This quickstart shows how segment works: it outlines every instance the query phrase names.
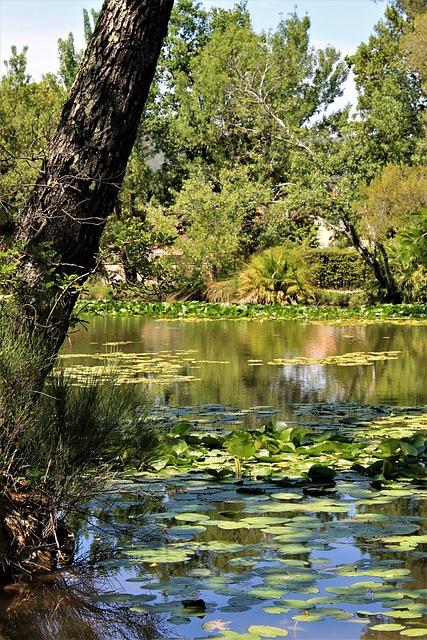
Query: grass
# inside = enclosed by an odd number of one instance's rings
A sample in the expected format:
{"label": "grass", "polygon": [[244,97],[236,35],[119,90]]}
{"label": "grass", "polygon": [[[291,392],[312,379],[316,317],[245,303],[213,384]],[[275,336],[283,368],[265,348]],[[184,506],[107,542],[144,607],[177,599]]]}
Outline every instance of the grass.
{"label": "grass", "polygon": [[273,319],[315,321],[346,321],[350,320],[367,321],[397,321],[408,320],[427,321],[427,304],[416,303],[395,305],[387,304],[371,306],[367,305],[343,308],[339,307],[270,304],[272,305],[244,303],[240,304],[223,303],[189,302],[153,302],[102,300],[84,300],[78,307],[78,314],[97,315],[107,315],[138,316],[169,319],[260,319]]}
{"label": "grass", "polygon": [[77,384],[59,369],[48,372],[49,354],[44,345],[25,331],[25,325],[7,314],[0,308],[0,581],[21,572],[31,574],[55,568],[57,562],[64,562],[72,551],[71,521],[104,486],[111,470],[119,469],[129,464],[140,465],[158,444],[148,413],[148,399],[142,391],[129,385],[116,385],[118,371],[110,367],[107,375],[100,379],[88,376]]}

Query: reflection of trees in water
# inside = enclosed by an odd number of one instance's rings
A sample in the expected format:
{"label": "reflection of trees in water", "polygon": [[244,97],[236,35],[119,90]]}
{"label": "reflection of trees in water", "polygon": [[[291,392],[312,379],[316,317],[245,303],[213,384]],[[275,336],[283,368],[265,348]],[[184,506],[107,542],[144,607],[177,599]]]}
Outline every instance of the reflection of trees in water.
{"label": "reflection of trees in water", "polygon": [[[404,404],[422,404],[425,400],[425,390],[420,371],[427,356],[427,327],[389,324],[357,325],[340,325],[306,324],[290,321],[242,321],[170,322],[132,318],[111,317],[91,320],[87,331],[71,336],[74,352],[91,353],[105,350],[104,342],[130,340],[132,344],[119,345],[121,350],[129,352],[171,350],[195,350],[194,359],[211,360],[225,360],[229,364],[202,364],[202,369],[194,369],[189,365],[184,365],[185,372],[203,380],[192,383],[179,383],[163,386],[158,392],[159,398],[171,404],[201,404],[211,402],[244,407],[258,404],[280,406],[301,402],[315,402],[351,400],[362,403],[389,402]],[[265,365],[274,358],[303,357],[321,357],[353,351],[380,351],[395,350],[402,352],[397,361],[377,362],[373,365],[360,367],[312,366],[286,367]],[[261,359],[265,364],[260,367],[248,365],[248,359]]]}
{"label": "reflection of trees in water", "polygon": [[34,581],[30,584],[17,584],[2,594],[0,601],[0,640],[107,640],[150,640],[162,636],[161,621],[152,614],[141,614],[131,611],[128,603],[109,602],[107,606],[95,601],[100,591],[93,578],[82,575],[58,574],[49,578],[49,582]]}
{"label": "reflection of trees in water", "polygon": [[[414,557],[412,551],[399,553],[385,550],[382,542],[374,539],[368,540],[355,538],[354,543],[363,554],[368,553],[371,557],[380,561],[403,561],[397,566],[408,568],[411,572],[410,577],[414,579],[410,582],[401,582],[397,578],[394,584],[388,580],[391,589],[404,590],[424,589],[427,572],[427,558]],[[385,515],[391,519],[395,518],[404,523],[408,517],[415,516],[421,518],[420,522],[425,522],[427,515],[427,504],[425,500],[415,500],[411,498],[400,498],[389,503],[383,504],[375,504],[375,512]],[[380,634],[367,628],[362,635],[361,640],[378,640]],[[399,632],[387,632],[387,640],[403,640]],[[387,620],[380,618],[377,623],[389,622],[400,623],[399,619]],[[424,619],[420,618],[413,621],[415,626]],[[402,620],[403,625],[410,621]]]}

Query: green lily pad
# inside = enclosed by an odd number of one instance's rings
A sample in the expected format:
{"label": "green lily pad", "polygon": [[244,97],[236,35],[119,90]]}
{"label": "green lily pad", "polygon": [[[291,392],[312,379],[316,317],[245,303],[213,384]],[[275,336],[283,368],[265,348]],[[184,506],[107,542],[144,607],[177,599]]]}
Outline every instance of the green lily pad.
{"label": "green lily pad", "polygon": [[243,522],[222,521],[217,524],[218,528],[225,530],[226,530],[249,529],[249,525],[247,523]]}
{"label": "green lily pad", "polygon": [[414,610],[403,610],[387,611],[387,617],[402,619],[415,619],[421,617],[422,617],[422,613],[418,611]]}
{"label": "green lily pad", "polygon": [[184,549],[176,549],[171,546],[158,549],[136,549],[125,551],[125,554],[136,560],[148,563],[153,563],[157,564],[164,563],[173,563],[184,562],[190,559],[193,554],[192,550]]}
{"label": "green lily pad", "polygon": [[206,577],[211,576],[211,572],[209,569],[205,568],[200,568],[198,569],[194,569],[186,573],[188,574],[185,575],[192,577]]}
{"label": "green lily pad", "polygon": [[384,623],[382,624],[378,624],[370,627],[370,630],[379,631],[400,631],[405,629],[405,627],[396,623]]}
{"label": "green lily pad", "polygon": [[279,599],[284,595],[284,589],[279,589],[263,587],[257,587],[249,590],[248,594],[256,597],[262,599],[270,600]]}
{"label": "green lily pad", "polygon": [[180,521],[189,522],[202,522],[211,519],[206,514],[196,513],[192,513],[188,512],[190,513],[178,513],[174,516],[176,520]]}
{"label": "green lily pad", "polygon": [[410,629],[406,629],[403,631],[401,631],[400,635],[407,637],[423,637],[427,636],[427,628],[412,628]]}
{"label": "green lily pad", "polygon": [[286,608],[279,606],[271,606],[269,607],[265,607],[264,606],[263,611],[270,614],[285,614],[290,610]]}
{"label": "green lily pad", "polygon": [[262,638],[270,638],[285,637],[288,635],[288,631],[285,630],[278,627],[258,625],[251,625],[248,629],[249,633],[258,635]]}

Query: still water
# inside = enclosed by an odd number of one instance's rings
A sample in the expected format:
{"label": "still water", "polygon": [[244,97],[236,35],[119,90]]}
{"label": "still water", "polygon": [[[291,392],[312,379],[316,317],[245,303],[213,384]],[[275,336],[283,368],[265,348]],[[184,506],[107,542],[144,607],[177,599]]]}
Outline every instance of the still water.
{"label": "still water", "polygon": [[[303,494],[300,488],[282,489],[267,479],[258,482],[255,493],[242,494],[234,479],[216,482],[201,473],[123,477],[94,505],[79,532],[79,555],[83,565],[61,575],[54,584],[41,585],[29,594],[11,594],[0,613],[0,638],[38,640],[153,638],[290,638],[297,640],[401,640],[406,637],[427,637],[426,570],[426,493],[420,482],[396,481],[382,490],[374,489],[366,477],[341,475],[335,493],[317,498]],[[86,329],[72,334],[63,351],[65,365],[84,378],[89,368],[104,365],[105,356],[119,353],[124,368],[123,381],[146,385],[157,407],[169,406],[178,415],[193,417],[204,428],[258,423],[278,417],[297,421],[333,420],[379,409],[388,416],[396,406],[415,407],[427,404],[424,369],[427,355],[427,326],[384,324],[327,325],[282,321],[211,321],[193,322],[145,320],[119,317],[92,319]]]}
{"label": "still water", "polygon": [[[184,352],[180,374],[193,376],[194,380],[189,382],[183,380],[158,387],[156,391],[158,399],[177,406],[213,403],[244,408],[259,405],[270,405],[284,411],[294,403],[353,402],[372,404],[422,405],[427,402],[425,371],[427,359],[427,325],[405,325],[387,324],[331,325],[285,321],[211,321],[187,322],[114,317],[93,319],[86,329],[71,335],[63,351],[69,354],[92,354],[120,351],[128,354],[145,352],[175,355]],[[379,361],[370,366],[278,365],[267,364],[277,359],[283,359],[304,357],[319,360],[335,355],[350,352],[398,352],[395,359]],[[94,364],[91,359],[82,359],[81,363]]]}

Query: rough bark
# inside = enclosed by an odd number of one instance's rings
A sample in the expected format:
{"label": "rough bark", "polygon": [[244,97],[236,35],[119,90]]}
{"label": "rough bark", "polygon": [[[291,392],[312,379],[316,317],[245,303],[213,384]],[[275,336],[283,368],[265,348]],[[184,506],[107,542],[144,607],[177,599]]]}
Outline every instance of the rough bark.
{"label": "rough bark", "polygon": [[52,140],[38,180],[18,223],[16,237],[23,247],[24,258],[20,270],[20,300],[31,328],[48,340],[50,352],[56,353],[68,330],[71,313],[78,296],[77,285],[82,284],[94,268],[101,235],[108,215],[112,212],[136,135],[140,118],[148,93],[174,0],[105,0],[95,31],[63,111],[57,131]]}

